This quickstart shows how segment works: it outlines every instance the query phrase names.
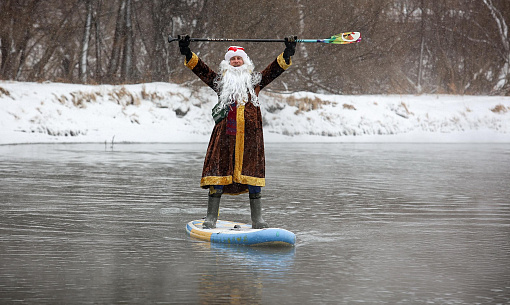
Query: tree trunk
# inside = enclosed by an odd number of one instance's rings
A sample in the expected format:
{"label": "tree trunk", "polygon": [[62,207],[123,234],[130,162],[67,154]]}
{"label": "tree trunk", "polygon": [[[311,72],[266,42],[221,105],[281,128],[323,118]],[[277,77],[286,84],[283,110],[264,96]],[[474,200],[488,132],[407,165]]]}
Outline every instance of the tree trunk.
{"label": "tree trunk", "polygon": [[163,70],[162,72],[164,61],[164,48],[163,44],[164,42],[163,35],[161,35],[163,24],[161,19],[162,15],[163,3],[159,0],[153,0],[151,5],[152,5],[151,13],[152,21],[153,40],[154,42],[152,56],[150,63],[151,63],[150,80],[153,81],[163,81]]}
{"label": "tree trunk", "polygon": [[498,92],[508,85],[510,73],[510,43],[508,33],[508,25],[507,25],[502,12],[496,8],[492,1],[493,0],[483,0],[484,4],[488,7],[493,18],[497,25],[498,31],[503,49],[502,54],[504,62],[500,70],[497,82],[493,89],[496,92]]}
{"label": "tree trunk", "polygon": [[98,1],[98,6],[95,11],[94,23],[96,47],[95,50],[96,61],[95,72],[95,81],[99,83],[103,82],[102,81],[102,69],[101,48],[100,25],[100,21],[99,17],[102,11],[102,0]]}
{"label": "tree trunk", "polygon": [[423,71],[424,57],[425,35],[425,16],[426,16],[424,4],[424,0],[421,0],[421,4],[420,8],[421,14],[421,38],[420,55],[419,62],[418,75],[417,88],[418,94],[421,94],[423,90],[422,87],[422,79]]}
{"label": "tree trunk", "polygon": [[86,0],[87,14],[84,30],[82,42],[82,46],[80,58],[80,79],[82,83],[87,83],[87,58],[89,45],[92,16],[92,4],[91,0]]}
{"label": "tree trunk", "polygon": [[122,63],[121,77],[124,82],[131,80],[132,61],[133,41],[133,32],[131,18],[131,0],[126,0],[125,19],[125,29],[124,34],[125,36],[123,64]]}
{"label": "tree trunk", "polygon": [[121,56],[121,52],[123,43],[124,33],[124,24],[125,20],[124,16],[125,12],[125,0],[122,0],[119,7],[116,22],[114,37],[110,59],[107,73],[108,81],[113,82],[115,79],[115,75],[118,69]]}
{"label": "tree trunk", "polygon": [[18,80],[20,78],[23,67],[25,63],[26,57],[26,50],[30,36],[30,32],[29,28],[26,28],[24,37],[18,49],[18,53],[20,54],[19,62],[17,70],[15,77],[15,80]]}

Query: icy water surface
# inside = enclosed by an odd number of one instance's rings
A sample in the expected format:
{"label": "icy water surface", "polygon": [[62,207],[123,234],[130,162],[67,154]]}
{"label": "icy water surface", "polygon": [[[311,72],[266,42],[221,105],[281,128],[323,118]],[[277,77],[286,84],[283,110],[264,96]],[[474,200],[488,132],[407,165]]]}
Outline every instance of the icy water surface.
{"label": "icy water surface", "polygon": [[[266,144],[267,186],[263,190],[264,214],[270,225],[286,228],[297,234],[297,244],[295,248],[277,249],[221,246],[192,240],[185,234],[185,223],[205,215],[207,192],[198,187],[206,144],[134,144],[109,147],[99,144],[0,146],[0,304],[223,304],[509,304],[510,297],[510,144]],[[248,195],[222,198],[220,218],[249,222]]]}

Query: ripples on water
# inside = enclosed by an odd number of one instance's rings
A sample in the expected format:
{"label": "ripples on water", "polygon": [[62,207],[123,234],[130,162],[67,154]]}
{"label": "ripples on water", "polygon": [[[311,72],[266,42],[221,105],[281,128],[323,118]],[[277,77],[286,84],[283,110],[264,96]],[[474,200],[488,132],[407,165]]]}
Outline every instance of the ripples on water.
{"label": "ripples on water", "polygon": [[[505,144],[492,145],[442,144],[270,144],[266,145],[267,185],[264,191],[265,218],[271,223],[294,231],[298,238],[297,247],[289,249],[263,249],[214,245],[190,240],[184,233],[184,224],[205,214],[207,192],[198,188],[206,144],[117,145],[112,149],[99,145],[34,145],[0,146],[0,303],[193,303],[300,303],[388,303],[493,304],[510,302],[510,146]],[[249,207],[247,195],[222,198],[221,214],[225,218],[249,222]]]}

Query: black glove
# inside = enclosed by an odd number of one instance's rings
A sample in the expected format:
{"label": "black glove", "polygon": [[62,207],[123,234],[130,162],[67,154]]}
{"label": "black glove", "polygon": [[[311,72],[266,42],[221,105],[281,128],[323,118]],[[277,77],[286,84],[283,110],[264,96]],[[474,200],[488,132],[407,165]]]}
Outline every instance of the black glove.
{"label": "black glove", "polygon": [[178,35],[178,40],[180,51],[181,54],[186,56],[186,61],[189,61],[192,57],[192,53],[189,47],[191,40],[189,35],[183,35]]}
{"label": "black glove", "polygon": [[287,36],[289,37],[285,37],[285,45],[286,47],[283,53],[283,57],[288,65],[290,62],[290,57],[294,55],[295,53],[296,46],[297,42],[297,36]]}

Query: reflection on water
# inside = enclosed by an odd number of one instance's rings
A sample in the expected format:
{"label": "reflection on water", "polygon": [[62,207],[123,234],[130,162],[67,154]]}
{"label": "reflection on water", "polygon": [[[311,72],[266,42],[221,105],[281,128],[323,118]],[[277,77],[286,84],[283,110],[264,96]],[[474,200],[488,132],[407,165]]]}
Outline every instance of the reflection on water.
{"label": "reflection on water", "polygon": [[[289,273],[293,265],[295,249],[287,247],[282,248],[262,247],[248,247],[235,245],[216,244],[197,242],[193,244],[197,250],[206,251],[214,262],[200,270],[198,296],[201,304],[224,303],[244,304],[248,303],[252,304],[261,303],[265,286],[272,286],[285,285]],[[225,266],[228,266],[228,274],[226,274]]]}
{"label": "reflection on water", "polygon": [[[192,240],[185,234],[185,223],[205,215],[207,192],[198,187],[206,144],[171,144],[117,145],[111,149],[99,144],[77,145],[34,145],[0,146],[0,304],[31,303],[44,304],[67,303],[178,303],[201,304],[238,303],[242,304],[385,303],[493,304],[510,302],[510,145],[428,144],[270,144],[266,145],[267,185],[262,192],[266,221],[297,233],[297,246],[289,249],[255,248],[211,244]],[[246,195],[222,198],[221,218],[249,222],[249,202]]]}

